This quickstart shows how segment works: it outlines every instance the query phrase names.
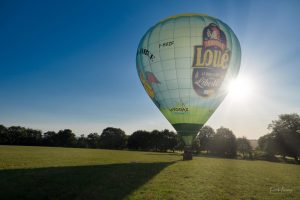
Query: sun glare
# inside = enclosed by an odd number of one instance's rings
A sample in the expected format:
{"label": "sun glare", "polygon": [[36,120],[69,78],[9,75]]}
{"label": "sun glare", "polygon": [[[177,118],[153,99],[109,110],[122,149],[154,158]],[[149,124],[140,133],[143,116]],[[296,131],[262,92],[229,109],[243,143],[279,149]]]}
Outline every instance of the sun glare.
{"label": "sun glare", "polygon": [[251,80],[244,78],[238,78],[234,80],[230,82],[230,83],[228,86],[229,94],[235,102],[236,101],[244,101],[248,100],[252,97],[253,91],[253,84],[251,81]]}

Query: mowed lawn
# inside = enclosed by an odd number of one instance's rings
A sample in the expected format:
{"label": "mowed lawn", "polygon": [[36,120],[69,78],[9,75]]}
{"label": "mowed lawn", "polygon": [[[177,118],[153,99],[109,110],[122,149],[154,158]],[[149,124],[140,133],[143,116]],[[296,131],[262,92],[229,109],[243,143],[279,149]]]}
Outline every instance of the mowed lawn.
{"label": "mowed lawn", "polygon": [[300,199],[300,165],[286,164],[263,161],[248,161],[216,158],[196,157],[191,161],[181,161],[180,154],[166,153],[140,152],[91,149],[12,146],[0,146],[0,199],[90,199],[98,199],[102,200],[111,199],[140,199],[144,200],[163,199],[169,200],[174,199],[213,199],[241,199],[245,200],[264,199]]}

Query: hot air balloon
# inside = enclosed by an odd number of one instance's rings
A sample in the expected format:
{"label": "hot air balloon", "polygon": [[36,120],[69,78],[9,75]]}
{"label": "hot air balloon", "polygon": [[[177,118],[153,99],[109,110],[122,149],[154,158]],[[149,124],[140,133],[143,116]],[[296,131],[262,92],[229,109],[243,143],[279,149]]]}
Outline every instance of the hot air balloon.
{"label": "hot air balloon", "polygon": [[183,155],[184,160],[192,159],[191,146],[193,140],[201,128],[214,112],[226,96],[229,82],[237,76],[240,67],[241,53],[240,45],[238,40],[231,28],[219,19],[207,15],[199,14],[180,14],[162,20],[148,30],[142,38],[139,44],[136,57],[136,64],[138,75],[147,93],[154,103],[182,138],[186,146]]}

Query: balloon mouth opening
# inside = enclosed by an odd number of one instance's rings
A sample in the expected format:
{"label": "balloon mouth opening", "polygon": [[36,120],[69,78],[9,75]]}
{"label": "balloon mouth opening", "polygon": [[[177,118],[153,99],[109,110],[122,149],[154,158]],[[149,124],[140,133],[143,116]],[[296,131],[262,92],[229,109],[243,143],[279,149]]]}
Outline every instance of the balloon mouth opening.
{"label": "balloon mouth opening", "polygon": [[201,128],[202,128],[203,124],[187,123],[175,123],[177,124],[172,124],[172,125],[177,132],[178,135],[181,136],[182,140],[184,141],[185,145],[192,145],[192,142],[194,138],[198,133]]}

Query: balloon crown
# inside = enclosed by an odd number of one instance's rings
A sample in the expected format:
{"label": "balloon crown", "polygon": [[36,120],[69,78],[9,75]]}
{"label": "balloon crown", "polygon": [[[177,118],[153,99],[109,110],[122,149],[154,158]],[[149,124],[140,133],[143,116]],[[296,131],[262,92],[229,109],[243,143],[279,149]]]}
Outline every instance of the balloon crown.
{"label": "balloon crown", "polygon": [[179,14],[172,16],[166,18],[160,21],[160,23],[168,20],[180,17],[185,17],[198,16],[202,16],[214,18],[216,17],[213,17],[206,14],[191,13],[182,13],[184,14]]}

